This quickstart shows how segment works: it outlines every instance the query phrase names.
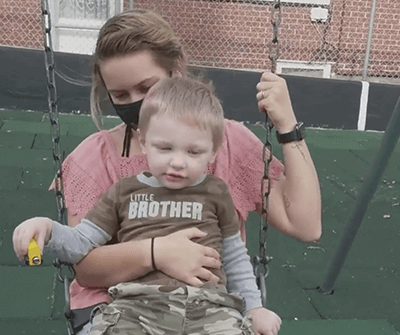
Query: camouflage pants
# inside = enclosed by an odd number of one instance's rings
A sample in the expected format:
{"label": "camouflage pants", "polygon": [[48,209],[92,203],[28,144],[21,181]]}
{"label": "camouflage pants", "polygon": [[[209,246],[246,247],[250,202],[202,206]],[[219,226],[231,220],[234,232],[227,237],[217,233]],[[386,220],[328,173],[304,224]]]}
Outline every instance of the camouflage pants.
{"label": "camouflage pants", "polygon": [[195,335],[213,334],[218,335],[253,334],[250,319],[241,315],[243,299],[238,295],[218,292],[213,290],[190,287],[173,287],[154,285],[146,285],[130,283],[123,283],[110,288],[109,292],[114,300],[108,305],[98,306],[94,312],[93,325],[89,335],[117,334],[122,335],[135,335],[139,334],[158,335],[166,334]]}

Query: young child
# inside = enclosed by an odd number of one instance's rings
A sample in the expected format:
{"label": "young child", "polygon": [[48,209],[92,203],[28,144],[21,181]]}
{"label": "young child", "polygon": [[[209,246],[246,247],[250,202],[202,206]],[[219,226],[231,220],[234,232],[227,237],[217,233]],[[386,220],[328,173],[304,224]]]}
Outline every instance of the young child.
{"label": "young child", "polygon": [[[90,334],[104,334],[109,328],[118,333],[175,334],[179,331],[190,334],[252,334],[250,319],[253,319],[254,334],[277,334],[282,320],[274,313],[261,307],[261,301],[245,246],[240,237],[237,214],[227,186],[221,179],[204,173],[208,164],[212,162],[223,140],[224,120],[222,107],[209,86],[190,78],[176,77],[163,79],[153,86],[145,97],[139,119],[139,140],[143,153],[147,156],[148,172],[122,179],[111,187],[77,227],[72,228],[62,225],[47,218],[32,218],[21,223],[14,231],[13,242],[16,255],[21,259],[27,255],[27,246],[34,237],[43,251],[53,253],[63,260],[76,264],[85,257],[90,250],[116,237],[121,242],[151,238],[150,249],[153,271],[129,283],[121,283],[108,289],[113,302],[97,307],[94,311],[93,325]],[[224,269],[211,270],[219,279],[218,283],[207,281],[199,288],[189,286],[157,270],[157,249],[154,240],[158,237],[195,226],[205,234],[195,242],[216,249],[221,255]]]}

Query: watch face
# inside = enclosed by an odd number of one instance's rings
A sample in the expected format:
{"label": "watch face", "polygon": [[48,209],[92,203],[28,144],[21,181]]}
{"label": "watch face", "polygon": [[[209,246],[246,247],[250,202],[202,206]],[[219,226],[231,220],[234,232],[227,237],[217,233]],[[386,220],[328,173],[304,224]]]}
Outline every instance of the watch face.
{"label": "watch face", "polygon": [[301,139],[303,139],[305,136],[305,126],[303,122],[299,122],[297,125],[298,131],[298,133]]}

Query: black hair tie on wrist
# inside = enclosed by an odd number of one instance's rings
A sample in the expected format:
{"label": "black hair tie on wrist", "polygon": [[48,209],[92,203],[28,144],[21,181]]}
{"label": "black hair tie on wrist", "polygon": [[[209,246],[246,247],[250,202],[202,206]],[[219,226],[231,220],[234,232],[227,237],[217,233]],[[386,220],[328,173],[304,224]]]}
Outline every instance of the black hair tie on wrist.
{"label": "black hair tie on wrist", "polygon": [[157,270],[155,263],[154,254],[154,242],[155,238],[154,236],[151,240],[151,256],[152,266],[154,271]]}

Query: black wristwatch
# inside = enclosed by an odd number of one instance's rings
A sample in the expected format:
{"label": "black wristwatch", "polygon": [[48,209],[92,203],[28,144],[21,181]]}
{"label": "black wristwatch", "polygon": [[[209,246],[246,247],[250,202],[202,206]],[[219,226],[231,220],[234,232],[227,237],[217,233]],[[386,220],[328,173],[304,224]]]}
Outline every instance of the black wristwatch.
{"label": "black wristwatch", "polygon": [[292,131],[287,133],[281,134],[277,131],[276,134],[278,142],[281,144],[287,143],[295,141],[299,141],[305,138],[305,126],[303,122],[299,122],[295,125],[295,129]]}

